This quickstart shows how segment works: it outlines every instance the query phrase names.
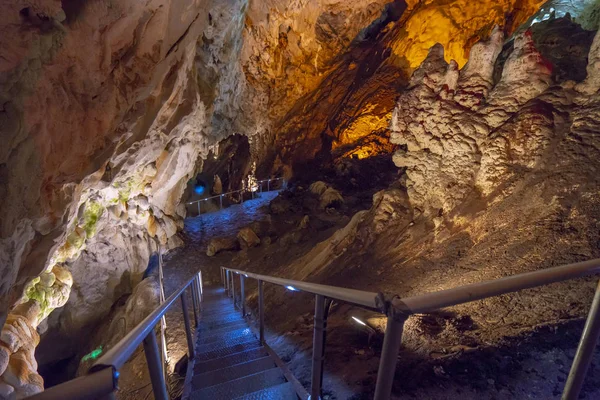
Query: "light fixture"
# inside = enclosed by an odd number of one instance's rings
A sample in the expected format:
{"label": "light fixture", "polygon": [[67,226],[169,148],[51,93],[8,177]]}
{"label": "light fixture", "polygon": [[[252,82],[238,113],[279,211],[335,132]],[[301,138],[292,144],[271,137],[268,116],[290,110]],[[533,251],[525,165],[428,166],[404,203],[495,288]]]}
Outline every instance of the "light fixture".
{"label": "light fixture", "polygon": [[292,286],[288,286],[290,285],[284,287],[287,287],[285,288],[291,291],[298,291],[298,289],[297,289]]}
{"label": "light fixture", "polygon": [[353,316],[352,315],[352,319],[359,324],[365,326],[367,326],[367,324],[361,320]]}

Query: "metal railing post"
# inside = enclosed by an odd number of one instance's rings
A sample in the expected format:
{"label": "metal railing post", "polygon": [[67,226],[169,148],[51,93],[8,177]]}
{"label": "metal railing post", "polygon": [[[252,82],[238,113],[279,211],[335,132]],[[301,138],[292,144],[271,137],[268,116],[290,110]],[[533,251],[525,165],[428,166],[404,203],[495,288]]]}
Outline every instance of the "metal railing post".
{"label": "metal railing post", "polygon": [[264,332],[264,296],[263,281],[261,280],[257,280],[259,297],[258,301],[259,315],[259,338],[261,345],[265,343]]}
{"label": "metal railing post", "polygon": [[408,315],[395,313],[392,307],[388,316],[385,334],[378,371],[375,391],[374,400],[386,400],[390,398],[398,356],[399,349],[401,344],[404,325]]}
{"label": "metal railing post", "polygon": [[245,276],[241,274],[240,275],[240,281],[241,301],[241,307],[242,315],[244,318],[246,314],[245,309]]}
{"label": "metal railing post", "polygon": [[562,400],[574,400],[578,399],[580,391],[582,387],[597,344],[598,338],[600,335],[600,282],[599,280],[590,310],[583,331],[577,351],[574,358],[572,366],[563,391]]}
{"label": "metal railing post", "polygon": [[143,341],[143,345],[149,371],[153,391],[154,399],[159,400],[169,400],[161,364],[161,359],[154,329],[152,329],[147,335]]}
{"label": "metal railing post", "polygon": [[323,374],[325,339],[326,326],[325,311],[325,297],[321,295],[315,295],[315,302],[314,324],[313,337],[312,373],[311,382],[310,400],[317,400],[321,399]]}
{"label": "metal railing post", "polygon": [[267,192],[270,191],[270,180],[271,179],[267,180]]}
{"label": "metal railing post", "polygon": [[181,300],[184,322],[188,347],[188,359],[191,360],[195,357],[194,351],[194,346],[192,333],[190,325],[187,303],[186,294],[184,290],[180,296]]}
{"label": "metal railing post", "polygon": [[199,201],[197,202],[198,206],[198,215],[201,215],[201,202]]}
{"label": "metal railing post", "polygon": [[235,292],[234,277],[235,273],[234,272],[230,272],[230,280],[231,278],[230,287],[230,297],[234,298]]}
{"label": "metal railing post", "polygon": [[231,295],[230,294],[230,281],[229,276],[230,272],[229,270],[225,270],[226,284],[226,288],[227,296]]}
{"label": "metal railing post", "polygon": [[203,300],[203,288],[202,271],[200,270],[197,275],[198,287],[199,291],[198,296],[199,294],[199,302],[200,304]]}
{"label": "metal railing post", "polygon": [[224,208],[223,207],[223,195],[221,195],[220,198],[220,209]]}
{"label": "metal railing post", "polygon": [[232,294],[234,310],[235,310],[236,304],[236,300],[235,285],[234,276],[235,278],[235,273],[232,273]]}
{"label": "metal railing post", "polygon": [[198,327],[198,321],[199,301],[197,297],[197,293],[196,288],[197,282],[195,279],[192,283],[191,292],[192,290],[192,301],[194,316],[195,327]]}

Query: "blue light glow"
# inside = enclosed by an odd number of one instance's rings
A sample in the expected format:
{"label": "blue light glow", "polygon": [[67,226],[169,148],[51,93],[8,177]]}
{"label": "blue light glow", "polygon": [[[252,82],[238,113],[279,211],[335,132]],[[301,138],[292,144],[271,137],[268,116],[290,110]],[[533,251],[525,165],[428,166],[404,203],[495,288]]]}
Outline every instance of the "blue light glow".
{"label": "blue light glow", "polygon": [[298,289],[297,289],[292,286],[286,286],[287,289],[291,291],[298,291]]}
{"label": "blue light glow", "polygon": [[194,188],[195,193],[200,195],[204,193],[205,191],[205,186],[201,185],[196,185]]}

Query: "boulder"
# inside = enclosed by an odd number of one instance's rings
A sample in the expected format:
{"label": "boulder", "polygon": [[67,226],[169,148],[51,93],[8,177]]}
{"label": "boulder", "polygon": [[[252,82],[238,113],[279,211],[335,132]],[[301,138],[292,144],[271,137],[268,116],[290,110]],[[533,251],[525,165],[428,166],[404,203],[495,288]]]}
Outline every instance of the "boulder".
{"label": "boulder", "polygon": [[234,250],[238,249],[239,244],[236,238],[215,238],[210,241],[207,250],[207,256],[213,256],[221,251]]}
{"label": "boulder", "polygon": [[320,208],[324,209],[329,208],[336,208],[341,206],[345,202],[340,192],[330,187],[321,194],[320,199]]}
{"label": "boulder", "polygon": [[311,184],[309,188],[310,192],[318,196],[321,196],[328,188],[327,184],[325,182],[321,181],[317,181],[312,184]]}
{"label": "boulder", "polygon": [[261,241],[254,231],[249,227],[243,227],[239,232],[237,236],[239,242],[242,249],[251,248],[259,245]]}

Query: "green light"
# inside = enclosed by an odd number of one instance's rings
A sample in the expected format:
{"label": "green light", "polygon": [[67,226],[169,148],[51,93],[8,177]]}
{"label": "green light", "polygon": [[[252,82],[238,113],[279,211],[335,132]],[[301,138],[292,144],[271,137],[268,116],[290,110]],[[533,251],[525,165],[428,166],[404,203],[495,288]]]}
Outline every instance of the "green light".
{"label": "green light", "polygon": [[91,352],[83,357],[82,360],[83,361],[94,360],[98,358],[102,353],[103,352],[102,347],[102,345],[99,346],[99,347],[95,349]]}

